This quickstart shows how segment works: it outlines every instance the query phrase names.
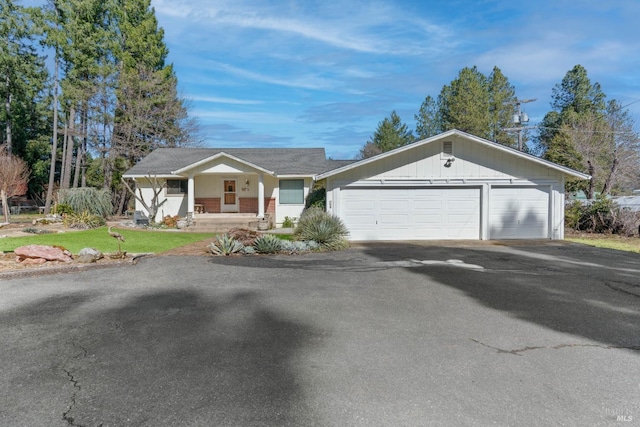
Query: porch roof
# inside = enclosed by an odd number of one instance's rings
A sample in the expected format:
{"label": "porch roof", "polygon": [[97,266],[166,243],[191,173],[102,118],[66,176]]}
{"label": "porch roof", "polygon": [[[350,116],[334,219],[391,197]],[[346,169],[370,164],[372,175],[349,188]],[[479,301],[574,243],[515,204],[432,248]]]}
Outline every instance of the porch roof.
{"label": "porch roof", "polygon": [[124,177],[137,177],[151,175],[172,175],[174,171],[187,170],[191,167],[208,159],[217,158],[221,155],[225,154],[248,164],[255,165],[259,170],[272,172],[277,176],[291,175],[312,176],[343,166],[353,161],[345,161],[327,160],[324,148],[157,148],[125,173]]}

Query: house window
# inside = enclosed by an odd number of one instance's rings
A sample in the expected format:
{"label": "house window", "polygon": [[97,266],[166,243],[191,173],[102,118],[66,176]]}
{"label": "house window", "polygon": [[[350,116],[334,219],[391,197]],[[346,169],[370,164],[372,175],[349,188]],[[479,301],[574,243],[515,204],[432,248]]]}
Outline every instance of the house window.
{"label": "house window", "polygon": [[304,204],[304,179],[293,179],[291,180],[280,180],[279,185],[279,204]]}
{"label": "house window", "polygon": [[169,179],[167,181],[166,194],[171,195],[176,195],[187,194],[188,182],[187,180],[177,180]]}

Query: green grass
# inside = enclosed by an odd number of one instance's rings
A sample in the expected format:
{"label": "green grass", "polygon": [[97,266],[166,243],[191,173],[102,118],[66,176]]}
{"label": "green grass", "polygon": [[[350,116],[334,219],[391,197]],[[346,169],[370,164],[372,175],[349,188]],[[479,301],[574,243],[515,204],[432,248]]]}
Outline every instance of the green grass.
{"label": "green grass", "polygon": [[[64,247],[76,255],[82,248],[91,247],[106,253],[113,253],[118,251],[118,242],[108,234],[106,226],[96,229],[81,231],[19,237],[11,237],[0,239],[0,252],[11,252],[20,246],[33,244],[46,245],[56,245]],[[121,250],[130,253],[157,253],[199,241],[214,236],[210,233],[193,233],[158,231],[146,231],[126,229],[112,229],[122,235],[126,241],[121,244]]]}
{"label": "green grass", "polygon": [[604,248],[631,252],[640,253],[640,238],[631,238],[623,239],[616,237],[609,237],[600,236],[596,237],[569,237],[565,239],[568,241],[575,242],[601,248]]}

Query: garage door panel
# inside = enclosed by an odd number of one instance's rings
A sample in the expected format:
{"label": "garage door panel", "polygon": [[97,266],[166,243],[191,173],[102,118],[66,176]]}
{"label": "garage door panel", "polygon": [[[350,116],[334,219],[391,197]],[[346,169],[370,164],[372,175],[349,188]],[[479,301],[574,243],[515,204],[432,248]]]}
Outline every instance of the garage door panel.
{"label": "garage door panel", "polygon": [[409,208],[410,203],[407,199],[399,200],[395,200],[383,199],[379,201],[379,209],[383,212],[391,211],[406,212]]}
{"label": "garage door panel", "polygon": [[549,238],[549,187],[521,187],[501,188],[491,188],[489,216],[489,233],[491,239],[516,239]]}
{"label": "garage door panel", "polygon": [[[480,188],[370,188],[364,189],[350,188],[341,190],[340,214],[350,232],[350,240],[390,240],[465,239],[480,239]],[[373,208],[367,211],[360,211],[355,215],[354,209],[362,209],[364,205],[348,203],[349,199],[361,200],[366,198],[374,199]]]}
{"label": "garage door panel", "polygon": [[409,215],[405,214],[384,214],[379,216],[379,221],[380,225],[384,227],[406,227],[410,225]]}

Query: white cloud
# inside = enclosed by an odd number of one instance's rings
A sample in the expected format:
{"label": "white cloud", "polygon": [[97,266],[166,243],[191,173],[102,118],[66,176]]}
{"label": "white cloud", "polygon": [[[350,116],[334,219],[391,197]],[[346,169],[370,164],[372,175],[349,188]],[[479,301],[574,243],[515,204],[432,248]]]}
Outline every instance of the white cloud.
{"label": "white cloud", "polygon": [[241,105],[254,105],[263,104],[263,101],[254,100],[250,100],[230,98],[219,97],[209,96],[201,96],[197,95],[195,96],[190,96],[189,99],[193,101],[199,102],[212,103],[226,104]]}
{"label": "white cloud", "polygon": [[286,123],[294,123],[293,119],[287,115],[283,114],[275,114],[263,112],[249,112],[227,111],[206,110],[194,109],[191,113],[196,117],[210,123],[215,120],[239,123],[253,123],[272,124],[277,123],[281,124]]}
{"label": "white cloud", "polygon": [[221,63],[209,60],[208,64],[213,66],[212,68],[217,69],[236,76],[246,79],[275,85],[316,90],[327,90],[335,87],[340,83],[313,74],[299,75],[293,78],[277,77],[271,74],[264,74],[248,70],[228,64]]}

